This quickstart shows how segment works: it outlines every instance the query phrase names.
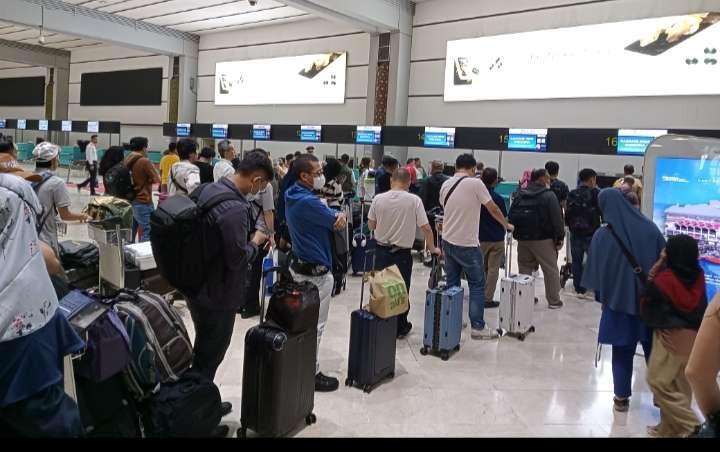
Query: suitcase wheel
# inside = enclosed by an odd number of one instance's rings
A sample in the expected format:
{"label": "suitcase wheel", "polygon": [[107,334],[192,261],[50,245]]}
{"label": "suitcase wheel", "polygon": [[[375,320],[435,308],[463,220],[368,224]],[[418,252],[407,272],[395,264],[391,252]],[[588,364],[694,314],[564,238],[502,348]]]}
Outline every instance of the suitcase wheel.
{"label": "suitcase wheel", "polygon": [[350,378],[347,378],[345,381],[345,386],[352,386],[353,382],[354,381]]}
{"label": "suitcase wheel", "polygon": [[372,390],[372,386],[369,384],[367,384],[363,386],[363,392],[367,393],[369,394]]}
{"label": "suitcase wheel", "polygon": [[420,350],[420,354],[424,356],[428,354],[428,350],[427,347],[422,347]]}
{"label": "suitcase wheel", "polygon": [[315,414],[314,413],[310,413],[305,419],[305,421],[307,425],[311,425],[317,422],[317,419]]}
{"label": "suitcase wheel", "polygon": [[527,331],[531,332],[535,332],[536,330],[534,326],[530,326],[529,330]]}
{"label": "suitcase wheel", "polygon": [[240,427],[237,431],[237,437],[240,438],[246,438],[247,436],[247,429],[244,427]]}
{"label": "suitcase wheel", "polygon": [[524,341],[526,337],[526,333],[523,333],[518,335],[518,338],[520,341]]}
{"label": "suitcase wheel", "polygon": [[443,361],[447,361],[449,358],[449,351],[445,350],[444,350],[440,352],[440,356]]}
{"label": "suitcase wheel", "polygon": [[391,379],[393,379],[395,377],[395,373],[394,372],[390,372],[392,373],[388,374],[388,378]]}
{"label": "suitcase wheel", "polygon": [[460,345],[458,344],[454,349],[454,351],[459,351],[460,349]]}

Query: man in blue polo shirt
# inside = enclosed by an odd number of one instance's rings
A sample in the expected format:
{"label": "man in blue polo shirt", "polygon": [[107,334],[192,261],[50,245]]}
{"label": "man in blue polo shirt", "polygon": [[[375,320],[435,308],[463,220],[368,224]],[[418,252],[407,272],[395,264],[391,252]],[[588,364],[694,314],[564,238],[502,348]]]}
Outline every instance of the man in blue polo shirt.
{"label": "man in blue polo shirt", "polygon": [[[309,281],[318,287],[320,300],[320,308],[317,331],[318,355],[320,342],[329,313],[329,304],[333,287],[331,238],[335,229],[344,229],[347,221],[344,213],[337,212],[329,208],[316,194],[325,184],[322,167],[316,156],[305,154],[293,161],[293,170],[298,180],[285,192],[286,219],[291,238],[293,258],[290,270],[295,282]],[[338,379],[323,375],[319,370],[319,357],[316,366],[315,390],[325,392],[337,390],[339,385]]]}
{"label": "man in blue polo shirt", "polygon": [[[499,270],[505,259],[505,228],[492,217],[484,206],[481,206],[481,212],[479,234],[480,245],[484,257],[486,282],[485,289],[485,308],[494,308],[499,306],[499,302],[493,299],[499,274]],[[504,217],[508,217],[504,200],[495,190],[498,183],[498,174],[496,169],[492,168],[486,168],[482,171],[481,179],[487,188],[493,201],[500,209]]]}

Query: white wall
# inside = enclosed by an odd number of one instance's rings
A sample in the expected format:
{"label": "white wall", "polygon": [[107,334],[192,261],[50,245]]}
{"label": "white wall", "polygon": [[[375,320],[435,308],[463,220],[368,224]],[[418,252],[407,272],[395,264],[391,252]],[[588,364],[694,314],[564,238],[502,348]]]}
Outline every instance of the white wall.
{"label": "white wall", "polygon": [[[200,41],[197,121],[201,123],[221,122],[226,123],[322,124],[359,124],[365,122],[368,76],[370,36],[358,30],[323,19],[311,19],[284,24],[202,35]],[[348,64],[346,82],[346,99],[344,104],[330,105],[273,105],[251,106],[215,106],[214,101],[214,86],[215,66],[216,62],[299,55],[325,52],[330,51],[348,51]],[[302,143],[285,143],[273,142],[261,144],[276,157],[305,148]],[[335,145],[316,144],[316,155],[335,155]],[[341,146],[339,152],[353,154],[353,146]],[[245,141],[244,148],[250,149],[252,142]]]}
{"label": "white wall", "polygon": [[[668,128],[715,129],[720,123],[720,96],[656,97],[462,102],[444,103],[443,96],[446,44],[449,40],[563,27],[665,16],[695,12],[720,10],[720,0],[655,1],[651,0],[619,0],[582,4],[576,0],[432,0],[417,4],[414,21],[408,125],[513,127]],[[590,165],[600,172],[620,173],[625,163],[632,162],[639,170],[643,160],[638,158],[549,154],[508,153],[503,156],[502,175],[508,179],[517,179],[524,169],[541,166],[550,158],[561,163],[561,176],[569,180],[575,179],[570,172]],[[452,161],[460,152],[411,148],[408,156],[418,156],[425,160],[436,158]],[[476,156],[487,164],[497,159],[497,153],[476,152]]]}
{"label": "white wall", "polygon": [[[47,68],[39,66],[34,66],[18,63],[6,61],[0,61],[0,78],[31,77],[44,76],[47,80]],[[36,119],[44,117],[45,111],[44,106],[16,107],[1,106],[0,109],[0,118],[17,118]],[[32,131],[22,132],[17,130],[17,141],[34,141],[35,137],[42,135],[42,132]]]}
{"label": "white wall", "polygon": [[[167,56],[154,54],[126,48],[102,45],[73,49],[71,55],[69,102],[68,114],[71,119],[82,120],[118,121],[122,123],[121,138],[124,143],[134,136],[146,136],[150,142],[150,150],[164,150],[169,139],[162,137],[162,124],[168,119],[168,80],[171,69],[172,59]],[[152,68],[163,67],[163,79],[162,104],[155,106],[124,106],[90,107],[80,105],[80,89],[81,75],[86,72],[100,72]],[[71,134],[71,144],[80,139],[89,139],[89,134]],[[108,134],[100,134],[99,139],[101,147],[108,146]],[[117,135],[112,138],[113,144],[117,144]]]}

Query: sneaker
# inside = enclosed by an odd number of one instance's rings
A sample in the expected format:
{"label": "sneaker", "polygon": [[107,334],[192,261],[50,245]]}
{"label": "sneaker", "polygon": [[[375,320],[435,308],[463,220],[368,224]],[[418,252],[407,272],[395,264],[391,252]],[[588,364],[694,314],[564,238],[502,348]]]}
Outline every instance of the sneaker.
{"label": "sneaker", "polygon": [[497,301],[492,301],[488,302],[485,302],[485,307],[486,309],[490,309],[499,307],[500,303]]}
{"label": "sneaker", "polygon": [[562,301],[556,304],[549,304],[549,309],[553,309],[553,310],[562,308],[564,305]]}
{"label": "sneaker", "polygon": [[488,340],[497,339],[499,336],[497,332],[486,327],[482,329],[478,329],[472,328],[471,331],[471,338],[477,340]]}
{"label": "sneaker", "polygon": [[331,392],[337,390],[339,386],[339,382],[337,378],[325,376],[320,372],[318,372],[315,377],[315,391],[320,392]]}
{"label": "sneaker", "polygon": [[402,339],[406,337],[410,332],[412,330],[412,326],[413,326],[411,322],[407,322],[404,327],[400,328],[397,333],[397,339]]}
{"label": "sneaker", "polygon": [[614,397],[613,401],[614,403],[614,407],[615,411],[622,412],[627,412],[629,409],[629,402],[630,404],[629,398],[622,398]]}

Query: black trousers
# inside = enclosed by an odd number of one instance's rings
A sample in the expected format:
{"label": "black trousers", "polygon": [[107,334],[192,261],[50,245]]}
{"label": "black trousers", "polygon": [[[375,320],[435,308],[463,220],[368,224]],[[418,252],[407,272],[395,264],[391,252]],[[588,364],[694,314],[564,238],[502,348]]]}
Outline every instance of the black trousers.
{"label": "black trousers", "polygon": [[86,162],[86,169],[89,173],[89,177],[84,181],[77,186],[80,188],[82,188],[89,184],[91,193],[93,196],[95,193],[95,189],[97,186],[97,164],[90,164]]}
{"label": "black trousers", "polygon": [[[401,249],[391,253],[393,248],[376,245],[374,270],[381,270],[393,265],[397,265],[405,283],[409,295],[413,261],[410,249]],[[408,323],[409,306],[408,311],[398,316],[398,331],[402,331]]]}
{"label": "black trousers", "polygon": [[215,311],[199,306],[189,301],[188,305],[195,330],[194,355],[192,368],[213,381],[217,370],[223,360],[231,341],[236,315],[234,310]]}
{"label": "black trousers", "polygon": [[259,247],[257,257],[251,264],[247,282],[247,296],[245,305],[245,309],[250,310],[259,310],[260,306],[260,285],[262,281],[262,264],[264,259],[268,254],[268,250]]}

